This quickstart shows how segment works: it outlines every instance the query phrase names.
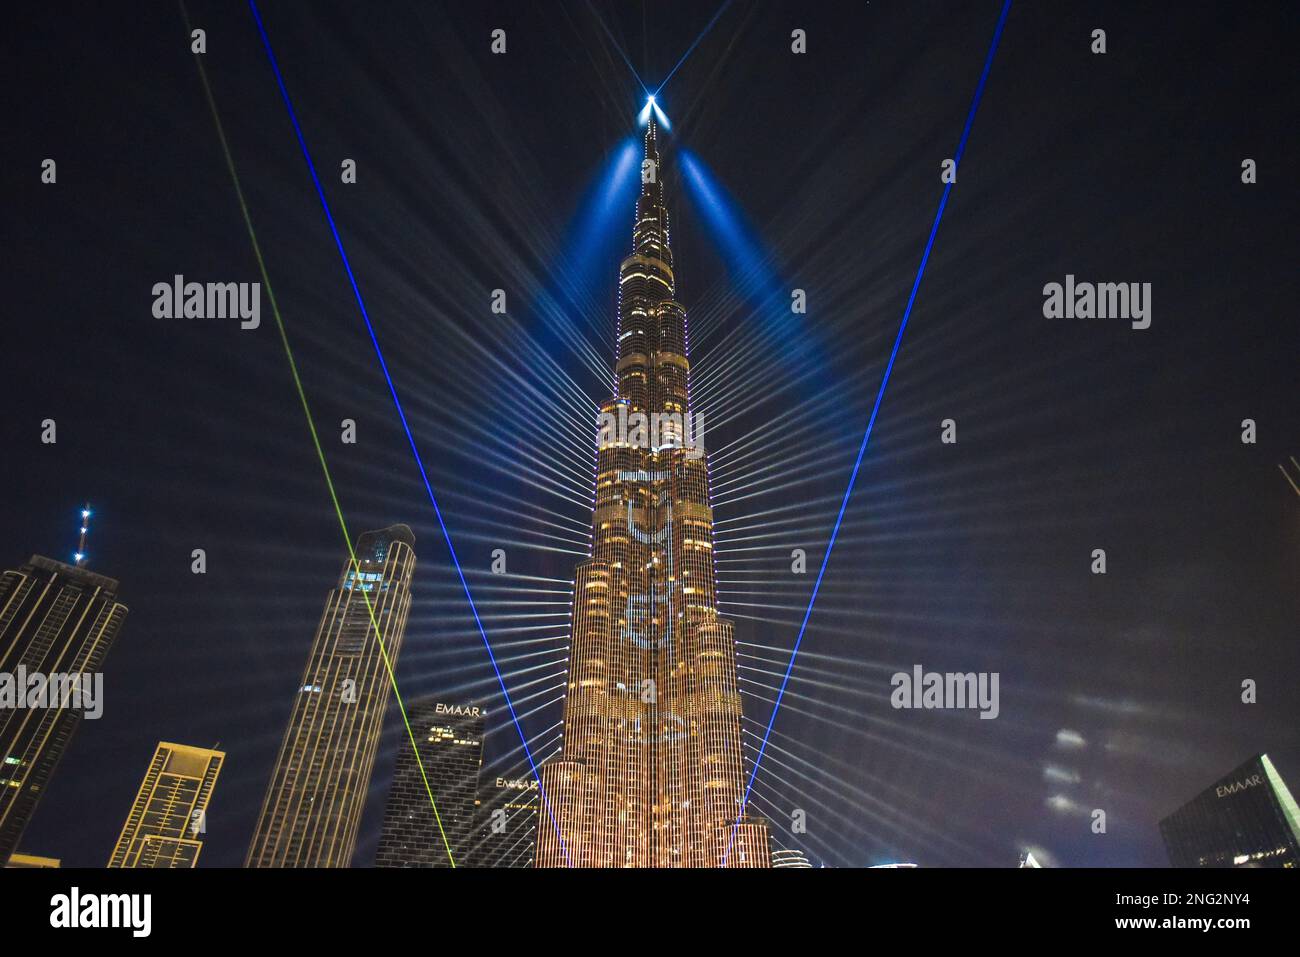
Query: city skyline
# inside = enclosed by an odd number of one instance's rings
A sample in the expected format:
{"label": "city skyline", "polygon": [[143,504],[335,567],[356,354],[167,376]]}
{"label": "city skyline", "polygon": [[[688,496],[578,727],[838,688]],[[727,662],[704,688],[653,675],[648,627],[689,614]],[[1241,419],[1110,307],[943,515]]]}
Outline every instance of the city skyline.
{"label": "city skyline", "polygon": [[[1183,11],[982,2],[949,9],[785,2],[410,5],[378,18],[344,4],[187,3],[130,21],[72,3],[33,13],[10,57],[34,93],[13,98],[9,263],[14,307],[0,361],[6,391],[0,613],[20,578],[96,591],[105,603],[102,714],[54,743],[39,783],[0,804],[0,851],[102,869],[159,742],[214,743],[226,755],[197,860],[200,869],[289,862],[369,867],[381,846],[387,798],[411,736],[392,693],[483,709],[475,834],[465,859],[524,866],[547,840],[540,864],[721,862],[714,819],[745,811],[746,858],[776,850],[833,869],[914,861],[919,867],[1169,867],[1162,822],[1252,755],[1266,755],[1282,782],[1300,782],[1300,727],[1294,722],[1300,481],[1291,219],[1288,34],[1264,5]],[[360,531],[399,525],[415,540],[396,634],[345,584]],[[352,638],[397,640],[355,674],[334,669],[321,601],[333,584]],[[362,703],[344,764],[325,774],[290,738],[332,735],[350,678]],[[627,450],[635,410],[681,415],[682,450]],[[708,635],[716,686],[692,688],[686,645]],[[585,594],[612,588],[608,632],[642,648],[618,660]],[[709,774],[697,773],[701,697],[718,700]],[[0,618],[0,674],[17,669],[15,634]],[[40,712],[0,712],[4,734]],[[641,181],[651,139],[657,179]],[[100,38],[69,57],[69,36]]]}

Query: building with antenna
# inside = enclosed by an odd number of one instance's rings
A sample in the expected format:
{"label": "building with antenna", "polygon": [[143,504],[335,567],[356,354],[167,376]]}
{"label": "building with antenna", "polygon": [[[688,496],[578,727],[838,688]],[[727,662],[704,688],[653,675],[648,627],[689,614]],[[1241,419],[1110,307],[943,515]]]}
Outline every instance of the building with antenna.
{"label": "building with antenna", "polygon": [[118,581],[87,570],[85,538],[90,512],[88,505],[82,512],[80,544],[72,565],[36,554],[19,568],[0,574],[0,866],[9,861],[58,764],[84,717],[97,718],[102,712],[103,663],[120,633],[128,609],[117,601]]}
{"label": "building with antenna", "polygon": [[745,778],[733,624],[719,614],[713,552],[713,516],[701,430],[691,409],[689,343],[685,308],[675,298],[676,280],[662,176],[657,113],[646,114],[641,189],[636,205],[632,251],[619,268],[616,394],[601,405],[590,557],[576,567],[562,755],[542,768],[536,867],[769,867],[767,824],[744,816]]}

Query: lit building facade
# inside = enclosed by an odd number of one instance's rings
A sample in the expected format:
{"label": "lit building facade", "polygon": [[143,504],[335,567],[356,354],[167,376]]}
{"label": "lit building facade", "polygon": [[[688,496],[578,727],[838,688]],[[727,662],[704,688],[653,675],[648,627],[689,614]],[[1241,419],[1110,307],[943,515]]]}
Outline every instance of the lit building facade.
{"label": "lit building facade", "polygon": [[773,848],[771,852],[771,868],[776,869],[811,869],[812,865],[807,857],[802,851],[794,849],[779,849]]}
{"label": "lit building facade", "polygon": [[109,868],[194,868],[201,850],[208,806],[225,757],[224,752],[161,741],[157,747],[108,863]]}
{"label": "lit building facade", "polygon": [[478,835],[472,859],[473,866],[493,868],[527,868],[535,866],[539,801],[538,781],[532,777],[516,778],[497,777],[481,781]]}
{"label": "lit building facade", "polygon": [[19,569],[6,571],[0,578],[0,675],[12,693],[25,694],[33,689],[32,676],[43,676],[45,700],[19,707],[7,701],[0,709],[0,864],[8,863],[67,745],[88,711],[86,698],[78,698],[79,689],[102,688],[102,665],[125,620],[127,608],[116,600],[118,582],[83,568],[35,555]]}
{"label": "lit building facade", "polygon": [[718,612],[713,555],[713,519],[701,428],[690,409],[688,336],[685,308],[675,300],[675,277],[654,116],[649,117],[631,253],[619,267],[617,394],[602,405],[597,449],[591,556],[576,570],[562,755],[542,769],[543,804],[538,821],[537,866],[659,867],[770,866],[766,825],[759,820],[740,820],[745,784],[733,628]]}
{"label": "lit building facade", "polygon": [[413,532],[403,524],[359,535],[355,550],[357,565],[346,559],[337,587],[329,594],[301,681],[246,860],[247,867],[347,867],[351,862],[379,740],[383,716],[391,695],[390,667],[396,667],[411,603],[410,587],[415,561]]}
{"label": "lit building facade", "polygon": [[[485,712],[477,706],[422,699],[408,707],[408,716],[419,752],[418,760],[409,737],[403,735],[396,762],[375,860],[375,867],[406,868],[444,867],[469,865],[477,821],[479,771],[482,763]],[[436,802],[436,816],[430,794]]]}
{"label": "lit building facade", "polygon": [[1172,865],[1176,867],[1300,867],[1300,814],[1296,802],[1267,755],[1258,755],[1234,770],[1160,822],[1160,830]]}

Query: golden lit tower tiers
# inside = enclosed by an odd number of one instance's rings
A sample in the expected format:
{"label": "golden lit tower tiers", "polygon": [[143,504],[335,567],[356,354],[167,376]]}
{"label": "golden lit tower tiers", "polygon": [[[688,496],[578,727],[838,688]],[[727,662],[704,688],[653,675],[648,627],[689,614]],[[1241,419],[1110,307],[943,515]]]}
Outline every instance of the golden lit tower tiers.
{"label": "golden lit tower tiers", "polygon": [[[745,789],[733,625],[718,615],[713,555],[713,521],[700,428],[690,429],[686,311],[674,298],[675,281],[654,116],[650,116],[631,253],[620,265],[617,394],[601,407],[591,557],[576,568],[562,757],[542,767],[541,779],[551,813],[543,806],[538,823],[537,867],[696,867],[769,865],[768,829],[760,819],[742,821],[727,852]],[[663,424],[638,429],[641,416]]]}

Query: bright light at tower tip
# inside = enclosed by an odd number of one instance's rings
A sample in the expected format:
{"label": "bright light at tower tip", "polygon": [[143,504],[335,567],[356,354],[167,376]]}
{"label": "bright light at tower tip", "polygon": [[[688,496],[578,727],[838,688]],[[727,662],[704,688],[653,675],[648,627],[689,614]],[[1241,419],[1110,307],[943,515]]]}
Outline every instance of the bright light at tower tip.
{"label": "bright light at tower tip", "polygon": [[667,131],[671,131],[671,125],[667,117],[656,101],[655,95],[649,95],[643,108],[638,115],[638,124],[644,126],[648,123],[652,112],[661,127]]}

